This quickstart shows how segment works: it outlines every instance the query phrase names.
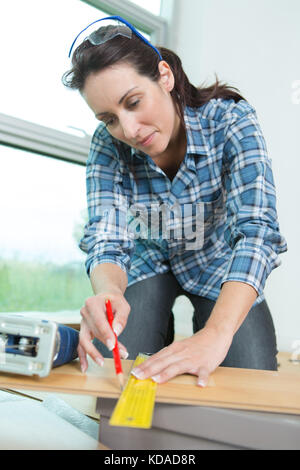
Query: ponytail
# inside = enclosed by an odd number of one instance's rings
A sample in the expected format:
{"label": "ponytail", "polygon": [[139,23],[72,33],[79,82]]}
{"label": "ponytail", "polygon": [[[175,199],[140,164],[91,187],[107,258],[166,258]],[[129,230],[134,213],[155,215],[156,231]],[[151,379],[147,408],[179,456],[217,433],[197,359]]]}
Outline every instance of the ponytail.
{"label": "ponytail", "polygon": [[180,58],[172,51],[161,46],[159,49],[163,58],[170,66],[175,78],[175,86],[171,94],[174,100],[177,104],[179,108],[182,120],[183,120],[183,113],[186,106],[194,108],[200,107],[204,105],[212,99],[216,99],[221,98],[227,100],[233,99],[236,102],[244,99],[236,88],[220,83],[217,77],[215,83],[207,87],[202,86],[196,87],[192,84],[190,82],[184,71]]}

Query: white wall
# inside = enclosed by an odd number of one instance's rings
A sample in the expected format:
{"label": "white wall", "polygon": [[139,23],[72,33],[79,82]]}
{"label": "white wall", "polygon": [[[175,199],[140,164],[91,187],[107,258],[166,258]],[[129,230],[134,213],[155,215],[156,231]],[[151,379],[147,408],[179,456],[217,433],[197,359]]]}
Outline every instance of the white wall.
{"label": "white wall", "polygon": [[[237,87],[250,103],[256,108],[260,122],[264,132],[270,156],[273,161],[273,168],[277,190],[277,205],[281,230],[287,240],[289,248],[288,253],[281,255],[282,266],[273,271],[268,280],[265,292],[274,320],[280,350],[291,350],[291,344],[294,339],[300,339],[299,277],[300,209],[300,43],[300,0],[174,0],[175,10],[171,23],[169,46],[181,56],[185,70],[195,86],[203,82],[212,83],[215,72],[220,80]],[[165,0],[166,7],[170,0]]]}

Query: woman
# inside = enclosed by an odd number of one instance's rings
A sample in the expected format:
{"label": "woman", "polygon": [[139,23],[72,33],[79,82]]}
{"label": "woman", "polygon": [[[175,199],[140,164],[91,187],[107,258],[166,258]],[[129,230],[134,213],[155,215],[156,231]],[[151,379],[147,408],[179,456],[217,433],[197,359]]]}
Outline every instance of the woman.
{"label": "woman", "polygon": [[[207,385],[209,375],[220,365],[234,367],[276,370],[276,341],[273,323],[263,292],[266,279],[272,270],[280,264],[278,255],[286,250],[286,242],[280,234],[276,211],[276,200],[271,165],[254,109],[233,89],[217,82],[214,86],[198,89],[191,85],[176,54],[165,48],[156,48],[121,18],[122,23],[99,28],[80,44],[73,53],[71,70],[63,76],[65,86],[78,90],[101,123],[95,131],[87,164],[87,190],[89,218],[80,247],[88,253],[86,265],[95,295],[87,299],[81,311],[82,318],[79,353],[82,370],[87,370],[87,353],[100,365],[114,347],[114,335],[106,319],[105,300],[110,298],[114,312],[114,331],[118,335],[121,356],[133,358],[141,351],[154,354],[133,372],[140,379],[151,377],[160,384],[179,374],[188,373],[196,375],[199,387]],[[175,342],[172,310],[176,297],[185,294],[194,305],[193,336]]]}

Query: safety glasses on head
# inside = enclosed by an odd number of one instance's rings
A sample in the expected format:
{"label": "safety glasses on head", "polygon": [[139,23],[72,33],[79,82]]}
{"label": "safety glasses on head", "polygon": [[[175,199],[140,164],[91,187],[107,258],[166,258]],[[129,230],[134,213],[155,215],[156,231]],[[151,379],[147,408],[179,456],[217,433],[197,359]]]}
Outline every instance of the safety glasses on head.
{"label": "safety glasses on head", "polygon": [[117,36],[120,35],[131,39],[133,33],[156,52],[161,60],[163,60],[161,55],[158,49],[154,46],[133,26],[126,20],[119,16],[110,16],[103,18],[99,19],[91,23],[80,32],[75,38],[73,42],[69,51],[68,57],[70,58],[74,46],[78,39],[83,33],[94,25],[102,21],[107,20],[115,20],[123,24],[121,25],[117,23],[114,27],[108,26],[101,27],[97,30],[92,32],[85,40],[88,40],[91,44],[96,45],[100,45]]}

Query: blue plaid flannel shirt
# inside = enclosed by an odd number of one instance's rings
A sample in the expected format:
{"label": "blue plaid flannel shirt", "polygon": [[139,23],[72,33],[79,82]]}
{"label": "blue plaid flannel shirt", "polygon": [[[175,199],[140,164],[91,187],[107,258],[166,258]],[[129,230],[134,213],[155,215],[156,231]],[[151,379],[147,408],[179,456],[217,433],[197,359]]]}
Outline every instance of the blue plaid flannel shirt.
{"label": "blue plaid flannel shirt", "polygon": [[[254,108],[243,99],[236,104],[233,100],[213,99],[201,107],[197,108],[186,107],[184,115],[187,135],[187,149],[185,158],[172,182],[149,156],[114,139],[102,123],[96,129],[92,141],[86,169],[89,220],[85,227],[84,234],[79,246],[87,253],[86,266],[88,275],[99,263],[115,263],[127,273],[129,285],[157,274],[165,273],[171,270],[182,287],[188,292],[214,300],[218,297],[222,284],[227,281],[239,281],[253,286],[259,294],[256,303],[263,301],[265,281],[272,270],[280,265],[279,254],[287,250],[286,242],[280,233],[276,209],[276,197],[271,162],[267,154],[265,142]],[[160,207],[177,208],[168,219],[168,232],[162,232],[161,218],[154,223]],[[187,207],[185,220],[189,220],[189,240],[184,239],[184,231],[176,231],[183,236],[174,236],[177,221],[181,221]],[[138,219],[134,232],[127,229],[134,218]],[[198,242],[193,244],[191,234],[198,234]],[[195,206],[199,207],[198,220]],[[153,225],[149,231],[149,219]]]}

